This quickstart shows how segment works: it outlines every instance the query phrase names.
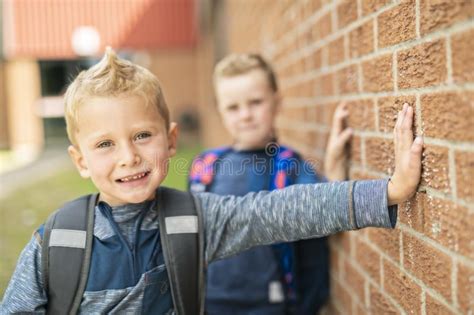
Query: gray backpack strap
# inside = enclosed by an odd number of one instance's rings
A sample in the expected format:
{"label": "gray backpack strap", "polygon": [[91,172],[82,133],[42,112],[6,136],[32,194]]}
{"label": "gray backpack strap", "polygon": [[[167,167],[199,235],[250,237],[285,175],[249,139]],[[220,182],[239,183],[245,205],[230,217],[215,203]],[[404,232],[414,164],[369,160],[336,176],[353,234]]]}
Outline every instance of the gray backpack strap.
{"label": "gray backpack strap", "polygon": [[175,309],[177,315],[195,315],[204,313],[204,244],[202,218],[199,206],[191,193],[160,187],[157,192],[157,201],[161,240]]}
{"label": "gray backpack strap", "polygon": [[49,216],[44,228],[44,233],[42,245],[42,275],[44,287],[48,297],[47,314],[77,314],[80,305],[87,281],[92,247],[94,219],[94,210],[98,194],[81,197],[66,204],[61,208]]}

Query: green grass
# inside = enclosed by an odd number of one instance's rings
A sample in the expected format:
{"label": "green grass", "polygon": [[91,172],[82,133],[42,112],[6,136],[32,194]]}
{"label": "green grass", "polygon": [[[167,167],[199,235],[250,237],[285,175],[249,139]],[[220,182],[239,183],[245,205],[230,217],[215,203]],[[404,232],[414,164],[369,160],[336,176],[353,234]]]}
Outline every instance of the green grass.
{"label": "green grass", "polygon": [[[82,195],[96,192],[95,188],[90,181],[82,179],[73,167],[60,170],[43,180],[31,184],[27,184],[0,201],[0,296],[2,296],[13,271],[20,252],[31,237],[33,231],[42,224],[49,214],[67,201]],[[171,160],[168,176],[162,185],[183,190],[187,189],[186,184],[187,173],[191,159],[199,152],[200,147],[184,148]]]}

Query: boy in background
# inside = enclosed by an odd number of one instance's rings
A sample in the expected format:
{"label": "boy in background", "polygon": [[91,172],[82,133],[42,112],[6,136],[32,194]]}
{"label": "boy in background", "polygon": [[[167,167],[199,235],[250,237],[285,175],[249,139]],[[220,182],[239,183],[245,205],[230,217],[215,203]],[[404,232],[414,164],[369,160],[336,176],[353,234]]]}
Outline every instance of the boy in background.
{"label": "boy in background", "polygon": [[[71,142],[68,151],[80,175],[85,178],[90,178],[99,191],[98,197],[90,198],[93,230],[90,265],[86,273],[84,290],[80,292],[77,309],[70,309],[61,313],[102,314],[168,314],[189,315],[202,314],[202,304],[198,303],[193,309],[185,311],[181,296],[174,291],[175,286],[189,283],[183,268],[180,273],[170,273],[176,263],[184,264],[178,258],[170,261],[169,239],[175,235],[179,241],[192,234],[199,234],[199,279],[204,278],[203,270],[208,263],[236,254],[255,246],[328,235],[336,232],[370,226],[393,228],[396,222],[396,204],[402,202],[414,194],[420,179],[422,139],[412,140],[413,108],[405,106],[398,118],[395,137],[395,172],[391,180],[356,181],[313,185],[298,185],[275,191],[249,194],[243,197],[223,196],[208,193],[190,194],[160,187],[168,172],[168,160],[176,153],[177,125],[170,121],[167,107],[157,78],[146,69],[117,57],[109,48],[103,59],[88,70],[81,72],[68,88],[65,97],[65,111],[68,135]],[[44,243],[45,226],[40,226],[21,254],[0,307],[0,314],[52,312],[49,308],[55,296],[50,294],[51,278],[43,274],[42,247],[81,247],[84,234],[70,230],[61,230]],[[183,217],[177,214],[163,218],[164,209],[182,210],[183,201],[187,201],[186,205],[196,209],[196,215]],[[172,202],[165,202],[171,196],[179,196]],[[201,299],[202,292],[196,289],[195,294]]]}
{"label": "boy in background", "polygon": [[[278,189],[295,184],[320,183],[326,180],[315,172],[310,164],[302,159],[298,152],[278,144],[274,128],[275,120],[281,101],[276,75],[270,64],[259,54],[230,54],[216,65],[213,78],[216,103],[223,122],[233,141],[231,146],[208,150],[199,155],[193,163],[188,185],[193,192],[205,191],[225,195],[242,196],[250,192]],[[218,261],[209,265],[207,273],[208,280],[207,284],[206,307],[209,315],[228,314],[282,315],[287,314],[315,315],[329,297],[329,253],[326,237],[293,243],[257,247],[233,257]],[[325,158],[325,175],[330,181],[346,180],[346,157],[344,148],[351,135],[351,129],[343,129],[344,119],[348,114],[346,106],[341,104],[335,111],[333,126]]]}

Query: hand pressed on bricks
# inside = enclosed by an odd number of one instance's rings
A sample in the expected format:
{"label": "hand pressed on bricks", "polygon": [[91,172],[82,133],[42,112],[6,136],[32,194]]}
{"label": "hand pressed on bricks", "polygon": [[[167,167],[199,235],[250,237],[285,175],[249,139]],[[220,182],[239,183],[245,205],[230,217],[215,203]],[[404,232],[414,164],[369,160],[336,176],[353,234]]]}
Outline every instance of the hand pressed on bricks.
{"label": "hand pressed on bricks", "polygon": [[347,176],[347,155],[345,150],[347,142],[348,142],[352,135],[352,128],[345,128],[345,121],[349,114],[348,108],[346,103],[340,103],[337,107],[334,113],[331,131],[327,146],[324,164],[325,174],[328,179],[332,181],[339,181],[346,180]]}
{"label": "hand pressed on bricks", "polygon": [[423,139],[419,136],[413,141],[413,120],[414,116],[413,107],[409,106],[405,103],[402,110],[398,113],[397,120],[394,130],[395,164],[395,171],[388,185],[388,201],[389,205],[398,204],[413,196],[420,180],[421,172],[421,156],[423,145]]}

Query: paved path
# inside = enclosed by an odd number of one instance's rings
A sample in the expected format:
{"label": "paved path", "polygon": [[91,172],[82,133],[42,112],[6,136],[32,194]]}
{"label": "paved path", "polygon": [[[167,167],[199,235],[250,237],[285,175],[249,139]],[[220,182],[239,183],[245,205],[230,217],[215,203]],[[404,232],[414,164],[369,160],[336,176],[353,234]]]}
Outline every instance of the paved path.
{"label": "paved path", "polygon": [[56,173],[56,171],[66,168],[72,165],[69,157],[67,153],[64,149],[54,149],[43,152],[37,160],[27,165],[15,170],[10,171],[0,175],[0,199],[4,198],[16,189],[27,183],[32,183],[48,177]]}

